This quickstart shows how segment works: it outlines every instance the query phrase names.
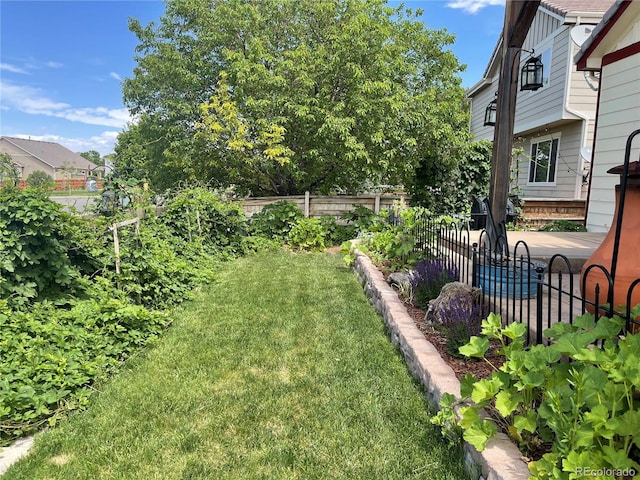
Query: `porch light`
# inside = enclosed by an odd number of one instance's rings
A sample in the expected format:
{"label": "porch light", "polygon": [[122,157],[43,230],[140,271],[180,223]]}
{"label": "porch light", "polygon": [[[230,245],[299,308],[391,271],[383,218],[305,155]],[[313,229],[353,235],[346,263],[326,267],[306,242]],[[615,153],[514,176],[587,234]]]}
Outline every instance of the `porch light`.
{"label": "porch light", "polygon": [[521,72],[521,82],[520,91],[528,90],[535,91],[543,86],[543,74],[544,66],[539,55],[536,57],[532,57],[527,60],[523,66]]}
{"label": "porch light", "polygon": [[497,100],[493,99],[487,106],[485,112],[484,122],[484,126],[496,126],[496,120]]}

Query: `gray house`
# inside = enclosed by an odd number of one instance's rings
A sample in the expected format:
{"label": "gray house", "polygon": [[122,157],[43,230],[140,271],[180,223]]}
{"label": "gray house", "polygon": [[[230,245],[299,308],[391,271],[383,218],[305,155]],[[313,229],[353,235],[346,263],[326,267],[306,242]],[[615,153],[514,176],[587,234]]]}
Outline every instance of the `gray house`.
{"label": "gray house", "polygon": [[[521,54],[521,68],[528,59],[539,56],[544,66],[542,87],[534,91],[517,91],[514,130],[514,149],[520,152],[512,161],[513,180],[511,188],[525,201],[525,216],[537,217],[546,209],[548,217],[584,220],[597,104],[598,77],[587,72],[578,71],[573,61],[574,56],[615,0],[542,0],[535,18],[525,40]],[[501,38],[492,55],[482,79],[467,91],[471,104],[471,131],[475,140],[484,139],[493,140],[494,126],[485,125],[485,111],[495,97],[498,87],[502,42]]]}
{"label": "gray house", "polygon": [[0,153],[10,154],[22,181],[26,179],[33,171],[43,171],[49,175],[55,180],[83,180],[98,166],[79,155],[56,143],[3,136],[0,139]]}
{"label": "gray house", "polygon": [[[640,2],[618,0],[609,10],[584,44],[575,59],[579,70],[599,77],[600,83],[596,129],[594,143],[594,155],[587,214],[587,227],[589,231],[606,231],[611,227],[615,205],[614,185],[619,183],[619,175],[607,174],[607,170],[624,162],[626,145],[629,135],[640,128]],[[630,162],[640,159],[640,138],[636,137],[632,143]]]}

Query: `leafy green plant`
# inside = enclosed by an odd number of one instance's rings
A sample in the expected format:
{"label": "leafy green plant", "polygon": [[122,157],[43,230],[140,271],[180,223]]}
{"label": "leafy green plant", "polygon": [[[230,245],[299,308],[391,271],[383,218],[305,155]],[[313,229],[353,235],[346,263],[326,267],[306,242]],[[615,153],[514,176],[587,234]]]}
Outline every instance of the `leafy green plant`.
{"label": "leafy green plant", "polygon": [[365,232],[379,231],[384,227],[385,223],[383,219],[372,210],[362,205],[354,204],[352,210],[342,214],[341,218],[347,222],[347,224],[354,227],[356,235]]}
{"label": "leafy green plant", "polygon": [[320,222],[327,232],[326,237],[328,242],[332,245],[340,245],[344,242],[354,238],[357,236],[357,229],[355,225],[346,225],[338,224],[334,216],[324,215],[319,218]]}
{"label": "leafy green plant", "polygon": [[319,219],[315,218],[301,218],[293,225],[288,235],[288,242],[291,247],[297,249],[314,251],[323,250],[325,247],[325,242],[327,235],[327,230]]}
{"label": "leafy green plant", "polygon": [[78,293],[83,289],[79,271],[71,262],[67,252],[73,248],[73,243],[67,228],[70,217],[68,213],[62,211],[60,205],[50,200],[40,191],[29,189],[22,190],[3,188],[0,192],[0,298],[10,299],[11,304],[25,304],[37,299],[64,297]]}
{"label": "leafy green plant", "polygon": [[279,240],[283,242],[287,239],[289,233],[298,220],[302,218],[302,212],[294,201],[281,200],[272,204],[266,205],[261,212],[254,214],[250,220],[250,226],[251,232],[255,235],[260,235]]}
{"label": "leafy green plant", "polygon": [[133,306],[107,282],[99,281],[92,291],[92,299],[75,302],[70,309],[61,309],[49,302],[39,302],[28,312],[11,310],[5,300],[0,300],[0,356],[3,360],[0,364],[0,446],[15,437],[31,432],[46,424],[53,425],[68,411],[86,406],[91,386],[95,381],[118,367],[125,358],[164,330],[169,318],[160,312],[152,312],[140,306]]}
{"label": "leafy green plant", "polygon": [[17,168],[13,161],[12,157],[8,153],[0,153],[0,184],[4,185],[5,188],[16,188],[20,180],[20,176]]}
{"label": "leafy green plant", "polygon": [[198,187],[185,189],[179,191],[167,200],[165,213],[160,217],[162,222],[169,226],[173,234],[189,242],[197,242],[214,251],[224,249],[239,253],[242,243],[242,239],[246,232],[246,218],[239,203],[225,199],[215,191],[206,188]]}
{"label": "leafy green plant", "polygon": [[503,328],[499,315],[491,314],[482,324],[482,337],[475,337],[459,351],[466,356],[486,359],[490,340],[500,342],[505,361],[488,379],[478,380],[467,374],[462,383],[460,401],[449,395],[443,397],[443,408],[434,423],[447,426],[460,425],[464,439],[482,451],[497,430],[495,423],[481,416],[481,408],[494,408],[497,413],[496,419],[525,453],[549,444],[548,451],[529,466],[534,479],[581,479],[585,470],[618,472],[640,470],[640,411],[638,407],[640,387],[640,335],[619,336],[625,322],[619,317],[595,319],[588,313],[575,319],[573,323],[558,323],[545,331],[552,343],[524,348],[526,326],[517,322]]}
{"label": "leafy green plant", "polygon": [[587,232],[586,227],[581,223],[575,221],[560,219],[548,223],[539,229],[539,231],[552,232]]}
{"label": "leafy green plant", "polygon": [[413,262],[414,258],[413,250],[414,242],[413,236],[406,232],[400,227],[392,228],[388,227],[383,230],[373,233],[370,237],[364,238],[358,248],[367,253],[371,256],[374,262],[384,264],[394,271],[399,270],[408,266]]}

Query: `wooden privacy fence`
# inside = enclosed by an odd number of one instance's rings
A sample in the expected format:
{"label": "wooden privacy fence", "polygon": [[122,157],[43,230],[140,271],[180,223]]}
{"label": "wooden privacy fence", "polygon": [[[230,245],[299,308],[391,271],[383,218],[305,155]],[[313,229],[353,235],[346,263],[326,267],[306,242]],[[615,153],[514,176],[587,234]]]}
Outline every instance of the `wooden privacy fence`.
{"label": "wooden privacy fence", "polygon": [[348,195],[325,196],[317,195],[311,195],[307,191],[305,195],[291,196],[263,197],[251,197],[244,200],[242,205],[244,213],[249,217],[256,213],[260,212],[266,205],[275,203],[284,200],[296,203],[303,213],[305,217],[319,217],[327,215],[338,218],[344,213],[352,211],[355,205],[360,205],[368,208],[376,213],[380,213],[380,211],[393,206],[394,202],[399,201],[409,202],[410,196],[406,195],[390,194]]}

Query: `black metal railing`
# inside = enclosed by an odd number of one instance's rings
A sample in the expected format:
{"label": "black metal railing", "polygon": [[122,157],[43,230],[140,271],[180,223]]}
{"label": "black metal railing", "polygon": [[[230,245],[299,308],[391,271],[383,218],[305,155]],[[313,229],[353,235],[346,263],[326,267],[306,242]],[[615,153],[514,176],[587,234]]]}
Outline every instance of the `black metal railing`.
{"label": "black metal railing", "polygon": [[[524,241],[518,241],[511,250],[505,238],[491,238],[484,230],[480,232],[477,241],[472,241],[467,222],[455,221],[439,221],[426,214],[415,217],[409,227],[397,217],[389,216],[392,224],[405,226],[414,240],[414,253],[423,258],[436,258],[444,262],[445,266],[457,270],[460,274],[460,281],[482,289],[482,301],[489,311],[501,314],[503,323],[522,322],[528,326],[528,343],[548,343],[543,331],[558,322],[572,323],[574,318],[587,312],[593,313],[596,317],[617,315],[625,319],[626,325],[625,331],[640,331],[640,315],[634,315],[632,301],[633,293],[640,288],[640,277],[631,284],[624,304],[611,306],[613,297],[613,281],[610,273],[603,265],[592,265],[585,269],[581,277],[572,271],[572,264],[566,256],[559,254],[552,256],[549,262],[533,259],[529,248]],[[597,274],[595,298],[589,301],[580,293],[585,291],[585,282]],[[495,248],[498,241],[501,248]]]}

